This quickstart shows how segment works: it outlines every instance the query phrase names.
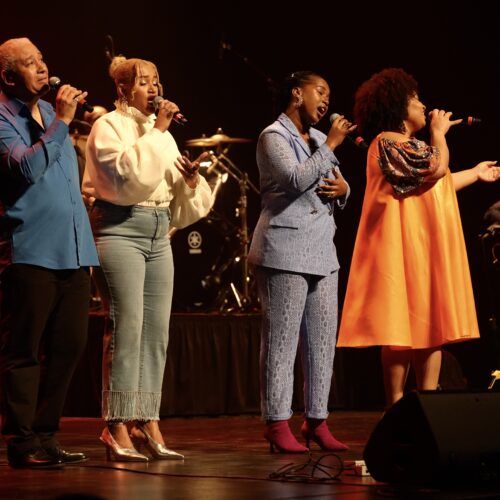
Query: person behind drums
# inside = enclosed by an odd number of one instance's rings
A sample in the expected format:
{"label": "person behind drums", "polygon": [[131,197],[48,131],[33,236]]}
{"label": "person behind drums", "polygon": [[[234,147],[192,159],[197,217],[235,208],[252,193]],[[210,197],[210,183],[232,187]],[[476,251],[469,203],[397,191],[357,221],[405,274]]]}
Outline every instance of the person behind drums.
{"label": "person behind drums", "polygon": [[[90,212],[91,221],[109,298],[109,314],[110,326],[105,333],[103,359],[103,387],[102,410],[106,426],[100,438],[106,447],[109,457],[119,461],[148,461],[147,457],[135,449],[134,444],[145,444],[154,459],[183,459],[181,455],[167,448],[158,425],[162,384],[165,366],[173,285],[173,259],[168,233],[169,226],[184,227],[207,215],[210,208],[211,192],[207,182],[198,173],[200,163],[207,155],[202,155],[192,162],[180,153],[169,129],[179,106],[167,99],[160,100],[155,117],[154,98],[163,94],[156,66],[151,61],[114,57],[111,63],[110,75],[115,81],[117,92],[116,110],[105,115],[95,122],[88,139],[83,187],[84,195],[96,198]],[[126,425],[133,422],[130,431]]]}

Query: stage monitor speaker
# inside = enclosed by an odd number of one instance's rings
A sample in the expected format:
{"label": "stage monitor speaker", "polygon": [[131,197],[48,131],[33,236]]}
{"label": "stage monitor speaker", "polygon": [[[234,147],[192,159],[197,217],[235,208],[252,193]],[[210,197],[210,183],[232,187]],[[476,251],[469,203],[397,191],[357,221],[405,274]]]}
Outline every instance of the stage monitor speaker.
{"label": "stage monitor speaker", "polygon": [[364,459],[369,472],[376,481],[414,485],[440,485],[461,483],[496,482],[500,481],[500,392],[463,392],[415,391],[407,394],[386,412],[373,431],[364,450]]}

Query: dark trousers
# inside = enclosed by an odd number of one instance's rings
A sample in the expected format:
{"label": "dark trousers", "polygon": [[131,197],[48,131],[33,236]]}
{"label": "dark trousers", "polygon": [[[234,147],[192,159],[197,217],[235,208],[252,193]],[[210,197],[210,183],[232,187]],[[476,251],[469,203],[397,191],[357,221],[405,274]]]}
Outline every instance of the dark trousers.
{"label": "dark trousers", "polygon": [[90,289],[90,280],[88,267],[75,270],[54,270],[23,264],[11,264],[1,276],[1,289],[2,295],[0,325],[1,329],[0,368],[2,375],[2,402],[3,424],[2,432],[9,440],[9,447],[22,452],[41,446],[49,447],[57,444],[54,434],[58,429],[65,398],[74,369],[86,343]]}

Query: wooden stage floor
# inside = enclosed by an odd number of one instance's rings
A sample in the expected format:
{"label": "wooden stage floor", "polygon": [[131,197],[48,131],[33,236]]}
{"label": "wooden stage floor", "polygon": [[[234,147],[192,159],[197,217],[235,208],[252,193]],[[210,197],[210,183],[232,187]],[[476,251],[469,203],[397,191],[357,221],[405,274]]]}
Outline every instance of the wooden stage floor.
{"label": "wooden stage floor", "polygon": [[[286,465],[305,463],[309,457],[300,455],[272,454],[262,436],[262,423],[257,415],[162,419],[161,427],[169,447],[185,455],[185,461],[151,461],[147,464],[107,462],[104,449],[98,440],[103,424],[98,418],[64,418],[59,436],[61,444],[70,451],[83,451],[91,458],[88,462],[67,467],[60,470],[14,470],[7,465],[4,442],[0,448],[0,499],[130,499],[134,500],[177,499],[230,500],[237,499],[315,499],[337,498],[355,500],[390,498],[430,498],[443,499],[500,498],[500,487],[474,490],[458,488],[454,491],[431,489],[401,492],[389,485],[378,483],[370,477],[355,476],[352,470],[344,470],[338,479],[326,483],[270,480],[269,475]],[[348,444],[351,450],[339,454],[345,462],[361,459],[364,446],[381,414],[377,412],[335,411],[329,418],[329,424],[336,437]],[[323,457],[327,454],[314,447],[311,456],[314,461],[322,457],[324,462],[333,465],[337,463],[335,457]],[[301,422],[301,416],[292,417],[291,426],[297,437]]]}

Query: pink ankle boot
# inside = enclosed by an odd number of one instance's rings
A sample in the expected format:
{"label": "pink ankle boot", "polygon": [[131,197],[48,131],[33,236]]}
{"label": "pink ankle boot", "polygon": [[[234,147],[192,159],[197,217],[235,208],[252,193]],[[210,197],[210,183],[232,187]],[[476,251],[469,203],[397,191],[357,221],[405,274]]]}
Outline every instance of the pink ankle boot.
{"label": "pink ankle boot", "polygon": [[266,422],[266,428],[265,426],[264,437],[270,442],[270,451],[274,453],[274,447],[276,447],[280,453],[301,453],[308,452],[308,449],[300,444],[293,435],[286,420],[280,421],[270,421]]}
{"label": "pink ankle boot", "polygon": [[313,419],[308,419],[304,421],[301,429],[301,433],[306,440],[306,444],[309,449],[311,440],[317,443],[323,451],[344,451],[349,449],[348,446],[339,441],[333,437],[328,428],[325,420]]}

